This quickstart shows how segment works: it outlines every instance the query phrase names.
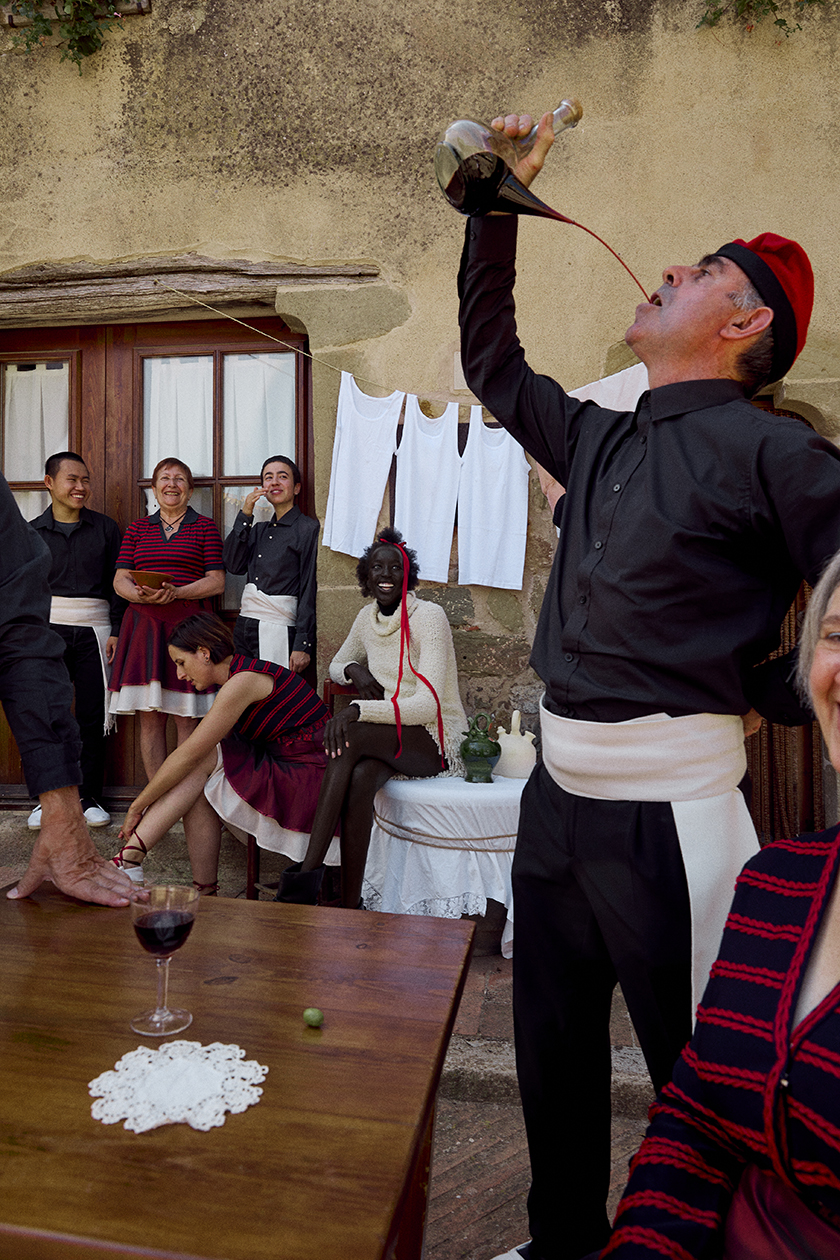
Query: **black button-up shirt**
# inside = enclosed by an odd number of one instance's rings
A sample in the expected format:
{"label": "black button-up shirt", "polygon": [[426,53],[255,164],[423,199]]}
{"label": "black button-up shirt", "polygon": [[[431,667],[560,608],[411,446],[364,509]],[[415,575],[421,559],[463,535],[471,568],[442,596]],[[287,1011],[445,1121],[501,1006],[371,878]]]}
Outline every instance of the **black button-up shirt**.
{"label": "black button-up shirt", "polygon": [[46,791],[81,783],[79,766],[80,738],[71,710],[73,691],[64,661],[65,642],[49,627],[50,591],[47,580],[50,558],[42,537],[24,521],[4,478],[0,476],[0,681],[0,701],[18,747],[30,795],[34,797]]}
{"label": "black button-up shirt", "polygon": [[233,574],[247,573],[247,580],[255,585],[263,594],[296,596],[298,600],[297,616],[292,650],[313,654],[314,650],[316,623],[315,619],[317,586],[316,571],[319,522],[303,514],[296,505],[278,520],[274,516],[270,521],[253,524],[253,519],[240,511],[229,534],[224,541],[223,556],[226,569]]}
{"label": "black button-up shirt", "polygon": [[803,576],[813,582],[840,542],[840,451],[797,420],[768,414],[750,405],[737,381],[716,379],[670,384],[645,393],[633,413],[620,413],[569,398],[556,382],[529,369],[516,334],[513,296],[516,219],[470,220],[460,278],[462,353],[466,381],[488,409],[566,489],[557,551],[533,647],[532,664],[545,682],[549,706],[561,714],[588,720],[619,721],[663,711],[674,716],[696,712],[745,713],[750,707],[750,670],[778,644],[780,624]]}
{"label": "black button-up shirt", "polygon": [[49,578],[51,593],[55,596],[106,599],[110,607],[112,634],[118,635],[123,614],[128,604],[114,592],[113,583],[121,540],[120,532],[116,522],[104,514],[81,508],[78,528],[68,534],[56,526],[51,506],[30,523],[50,549],[52,560]]}

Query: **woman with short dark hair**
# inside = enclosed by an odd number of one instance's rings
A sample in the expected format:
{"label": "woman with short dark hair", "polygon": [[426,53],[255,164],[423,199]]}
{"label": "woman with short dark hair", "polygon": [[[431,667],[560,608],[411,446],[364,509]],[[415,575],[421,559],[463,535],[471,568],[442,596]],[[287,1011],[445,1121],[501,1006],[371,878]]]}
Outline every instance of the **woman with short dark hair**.
{"label": "woman with short dark hair", "polygon": [[201,694],[218,687],[210,711],[190,736],[165,761],[129,809],[119,837],[126,842],[113,860],[134,879],[142,879],[143,857],[178,819],[189,815],[199,802],[205,807],[202,825],[186,832],[195,885],[204,894],[216,893],[221,818],[232,828],[255,837],[263,846],[298,856],[306,847],[325,766],[323,730],[330,713],[305,681],[282,666],[236,654],[229,629],[212,613],[200,613],[181,622],[169,635],[168,654],[179,677]]}

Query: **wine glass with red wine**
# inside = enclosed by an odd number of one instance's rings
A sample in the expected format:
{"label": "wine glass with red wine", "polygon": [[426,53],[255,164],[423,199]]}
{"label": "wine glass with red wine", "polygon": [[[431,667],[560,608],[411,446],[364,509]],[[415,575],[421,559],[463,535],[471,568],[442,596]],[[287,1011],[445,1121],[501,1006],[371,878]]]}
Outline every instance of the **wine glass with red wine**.
{"label": "wine glass with red wine", "polygon": [[130,1026],[135,1032],[149,1036],[165,1036],[185,1030],[192,1023],[192,1014],[186,1010],[167,1007],[169,958],[186,942],[192,928],[200,897],[198,892],[193,886],[167,886],[148,887],[148,901],[131,903],[133,926],[141,946],[155,957],[157,966],[157,1004],[154,1010],[147,1011],[132,1020]]}

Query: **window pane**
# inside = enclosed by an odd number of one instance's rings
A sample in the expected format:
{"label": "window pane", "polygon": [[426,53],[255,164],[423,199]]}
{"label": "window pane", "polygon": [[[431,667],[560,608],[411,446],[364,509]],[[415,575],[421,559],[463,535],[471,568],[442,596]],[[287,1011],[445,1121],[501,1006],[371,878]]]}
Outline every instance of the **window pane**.
{"label": "window pane", "polygon": [[28,363],[6,364],[3,369],[4,473],[8,481],[40,481],[44,474],[44,464],[49,455],[67,449],[69,441],[69,361],[49,361]]}
{"label": "window pane", "polygon": [[[224,539],[232,528],[237,514],[241,510],[245,497],[255,487],[250,486],[228,486],[224,488],[222,534]],[[227,573],[223,602],[225,609],[239,609],[242,592],[248,576]],[[255,507],[253,519],[255,523],[268,520],[273,516],[273,509],[265,499],[259,499]]]}
{"label": "window pane", "polygon": [[148,358],[144,360],[144,437],[143,476],[150,477],[159,459],[174,455],[185,462],[196,477],[213,477],[212,443],[213,423],[213,356],[185,356],[166,358]]}
{"label": "window pane", "polygon": [[41,515],[50,503],[49,493],[45,490],[41,491],[14,491],[13,495],[25,520],[30,521]]}
{"label": "window pane", "polygon": [[291,353],[268,353],[264,354],[224,354],[223,383],[224,415],[224,476],[257,475],[264,459],[273,454],[285,454],[296,460],[295,443],[295,355]]}

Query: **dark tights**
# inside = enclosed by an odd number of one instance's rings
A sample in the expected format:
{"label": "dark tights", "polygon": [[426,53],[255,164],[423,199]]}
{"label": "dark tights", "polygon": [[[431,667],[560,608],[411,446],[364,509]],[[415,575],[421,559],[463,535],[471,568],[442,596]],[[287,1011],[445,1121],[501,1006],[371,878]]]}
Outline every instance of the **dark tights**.
{"label": "dark tights", "polygon": [[402,753],[398,758],[396,726],[355,721],[346,730],[350,746],[344,748],[340,756],[329,758],[321,788],[307,852],[301,868],[304,872],[312,870],[323,861],[339,820],[341,826],[342,905],[353,909],[359,904],[373,818],[373,802],[377,792],[395,773],[414,777],[431,777],[441,772],[441,758],[435,741],[423,726],[402,726]]}

